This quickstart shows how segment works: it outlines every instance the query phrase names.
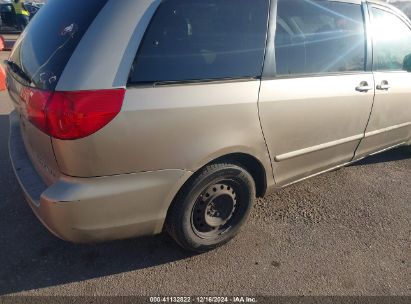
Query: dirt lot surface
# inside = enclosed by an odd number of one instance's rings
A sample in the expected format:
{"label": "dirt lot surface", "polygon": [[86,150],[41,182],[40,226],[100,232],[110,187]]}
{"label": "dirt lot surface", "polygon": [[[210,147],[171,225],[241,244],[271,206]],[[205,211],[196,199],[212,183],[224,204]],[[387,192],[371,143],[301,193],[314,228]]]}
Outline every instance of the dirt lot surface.
{"label": "dirt lot surface", "polygon": [[[0,295],[13,294],[38,295],[321,295],[411,295],[410,249],[411,191],[411,152],[403,148],[372,157],[355,165],[317,177],[273,194],[257,202],[250,220],[239,236],[227,246],[210,253],[199,255],[188,254],[175,245],[169,237],[164,235],[97,245],[74,245],[55,239],[37,220],[25,202],[14,177],[8,155],[8,115],[12,109],[4,92],[0,94]],[[4,59],[8,54],[0,54]]]}

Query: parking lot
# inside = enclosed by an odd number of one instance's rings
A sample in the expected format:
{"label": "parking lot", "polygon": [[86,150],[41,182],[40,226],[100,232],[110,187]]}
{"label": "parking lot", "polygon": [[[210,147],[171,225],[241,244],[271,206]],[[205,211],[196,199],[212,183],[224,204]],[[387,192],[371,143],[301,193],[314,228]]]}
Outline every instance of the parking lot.
{"label": "parking lot", "polygon": [[[18,294],[29,295],[285,295],[411,295],[410,257],[411,215],[411,152],[403,147],[365,160],[352,166],[320,176],[290,187],[257,201],[250,220],[239,236],[227,246],[206,254],[192,255],[183,251],[166,235],[94,245],[73,245],[57,239],[48,232],[35,217],[21,195],[9,161],[7,144],[8,138],[8,115],[12,109],[4,92],[0,95],[0,295]],[[8,53],[1,53],[1,60],[5,59]]]}

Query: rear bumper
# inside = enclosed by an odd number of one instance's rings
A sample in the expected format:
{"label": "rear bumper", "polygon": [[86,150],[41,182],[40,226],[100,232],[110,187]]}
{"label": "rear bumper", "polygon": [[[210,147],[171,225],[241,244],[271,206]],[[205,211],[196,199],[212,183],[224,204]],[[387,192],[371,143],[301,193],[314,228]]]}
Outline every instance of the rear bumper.
{"label": "rear bumper", "polygon": [[25,197],[33,211],[40,220],[53,234],[62,239],[80,243],[104,241],[156,234],[162,231],[168,208],[179,189],[192,173],[181,170],[167,170],[134,174],[127,174],[108,177],[80,178],[61,176],[56,182],[49,186],[44,183],[34,168],[26,152],[20,131],[20,124],[17,116],[14,112],[10,117],[10,137],[9,146],[10,156],[15,173]]}

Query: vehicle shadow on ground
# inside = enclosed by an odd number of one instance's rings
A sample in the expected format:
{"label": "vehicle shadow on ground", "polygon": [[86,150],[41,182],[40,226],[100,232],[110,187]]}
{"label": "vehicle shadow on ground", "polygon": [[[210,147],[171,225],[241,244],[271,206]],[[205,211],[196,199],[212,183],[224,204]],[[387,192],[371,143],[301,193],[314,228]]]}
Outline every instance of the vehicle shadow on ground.
{"label": "vehicle shadow on ground", "polygon": [[0,295],[53,286],[142,269],[148,268],[188,258],[192,256],[178,247],[168,235],[163,235],[109,243],[88,245],[76,245],[59,240],[50,234],[35,217],[21,194],[10,163],[7,149],[9,122],[7,115],[0,115]]}
{"label": "vehicle shadow on ground", "polygon": [[[48,232],[35,217],[23,198],[13,173],[9,159],[7,145],[9,124],[7,115],[0,116],[0,295],[4,295],[29,290],[55,286],[111,275],[144,269],[185,259],[193,256],[178,247],[167,235],[163,235],[102,244],[84,245],[75,245],[57,239]],[[410,154],[404,149],[398,149],[366,159],[356,165],[365,165],[380,162],[396,161],[410,158]]]}
{"label": "vehicle shadow on ground", "polygon": [[409,147],[400,147],[386,152],[370,156],[362,160],[352,164],[351,166],[357,166],[370,165],[374,164],[391,162],[400,161],[408,159],[411,159],[411,148]]}

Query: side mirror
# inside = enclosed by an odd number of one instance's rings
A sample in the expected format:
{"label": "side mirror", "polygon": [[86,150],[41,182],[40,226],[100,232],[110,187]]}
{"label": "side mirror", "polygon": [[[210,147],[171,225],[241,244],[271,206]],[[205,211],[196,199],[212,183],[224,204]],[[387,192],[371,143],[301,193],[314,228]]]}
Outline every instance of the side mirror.
{"label": "side mirror", "polygon": [[411,54],[407,55],[404,59],[403,65],[403,69],[408,72],[411,72]]}

